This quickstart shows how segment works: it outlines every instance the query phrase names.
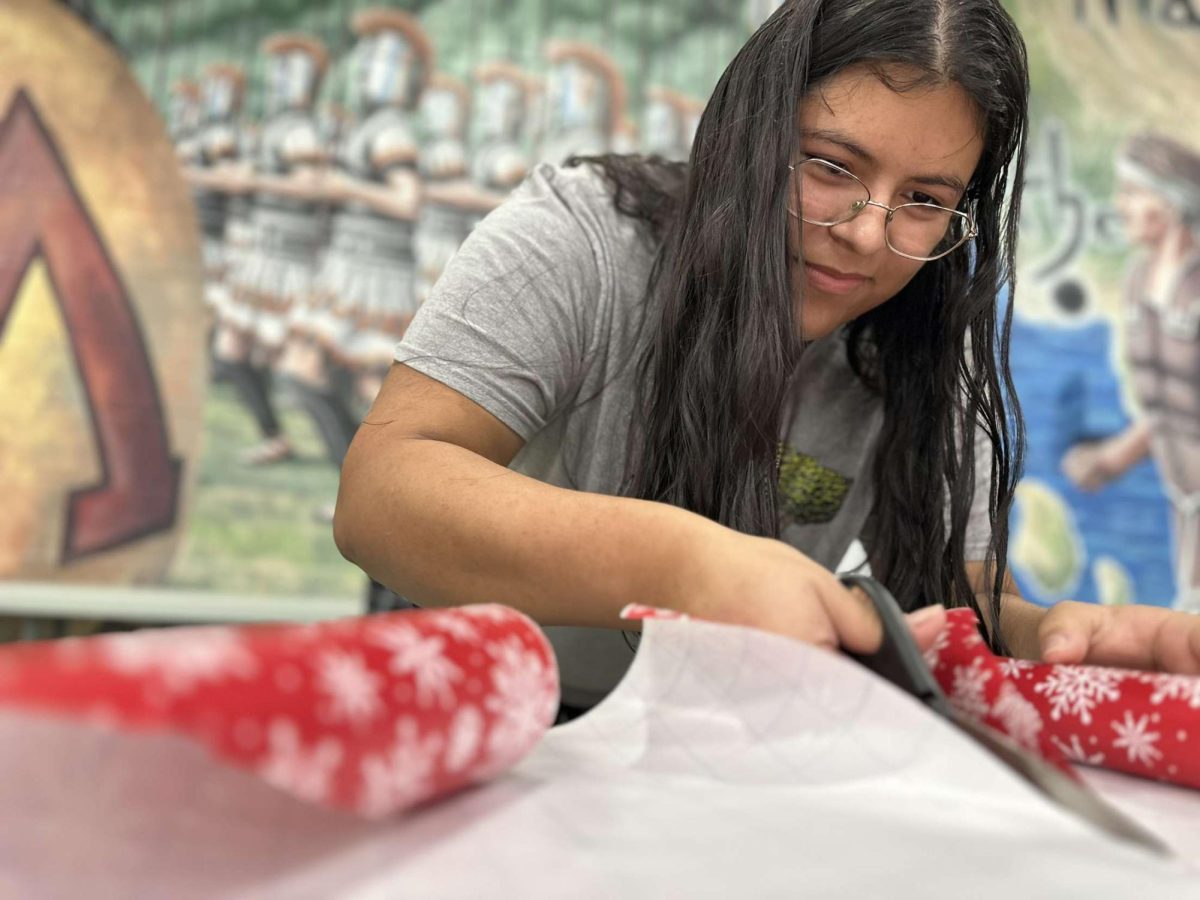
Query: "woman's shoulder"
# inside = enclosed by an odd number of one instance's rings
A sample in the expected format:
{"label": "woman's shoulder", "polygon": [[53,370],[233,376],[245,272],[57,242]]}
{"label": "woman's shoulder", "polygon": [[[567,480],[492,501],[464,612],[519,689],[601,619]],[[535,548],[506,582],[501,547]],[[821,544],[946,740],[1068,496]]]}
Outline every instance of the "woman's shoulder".
{"label": "woman's shoulder", "polygon": [[509,202],[548,202],[562,213],[581,219],[597,221],[614,220],[617,214],[613,189],[604,176],[596,167],[586,164],[573,166],[539,163],[532,168],[526,178],[514,191]]}
{"label": "woman's shoulder", "polygon": [[657,239],[644,222],[618,208],[615,188],[600,168],[588,162],[572,166],[542,163],[533,167],[525,179],[493,214],[499,218],[494,227],[523,233],[528,239],[551,246],[586,243],[597,258],[626,259],[632,262],[638,258],[652,256],[657,248]]}
{"label": "woman's shoulder", "polygon": [[655,160],[611,155],[578,160],[564,165],[541,163],[534,166],[514,196],[553,197],[573,214],[593,220],[607,228],[652,243],[656,241],[674,206],[674,187],[679,173],[659,171],[663,163]]}

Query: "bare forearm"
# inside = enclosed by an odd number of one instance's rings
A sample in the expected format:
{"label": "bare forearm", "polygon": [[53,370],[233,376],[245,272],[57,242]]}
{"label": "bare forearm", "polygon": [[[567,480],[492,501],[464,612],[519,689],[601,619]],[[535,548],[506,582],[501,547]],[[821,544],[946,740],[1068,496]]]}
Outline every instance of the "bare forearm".
{"label": "bare forearm", "polygon": [[1006,593],[1001,595],[1001,631],[1009,651],[1015,659],[1041,660],[1041,651],[1038,638],[1038,629],[1047,609],[1026,600],[1017,594]]}
{"label": "bare forearm", "polygon": [[327,184],[317,175],[310,173],[299,173],[293,176],[255,175],[250,180],[250,185],[254,191],[264,194],[315,202],[326,202],[329,198],[329,190]]}
{"label": "bare forearm", "polygon": [[248,189],[248,173],[244,170],[233,167],[218,166],[213,168],[189,167],[185,169],[185,175],[189,183],[196,187],[223,193],[245,193]]}
{"label": "bare forearm", "polygon": [[1149,422],[1145,418],[1132,425],[1114,440],[1112,451],[1112,468],[1119,473],[1123,473],[1134,466],[1149,454],[1152,430]]}
{"label": "bare forearm", "polygon": [[[1000,630],[1009,651],[1015,658],[1030,659],[1040,659],[1038,629],[1046,612],[1045,608],[1024,599],[1010,569],[1007,570],[1000,596]],[[985,623],[990,622],[991,594],[993,575],[983,561],[967,562],[966,572],[967,578],[972,587]]]}
{"label": "bare forearm", "polygon": [[361,440],[346,458],[334,531],[343,553],[375,578],[422,605],[444,606],[475,602],[499,602],[521,609],[542,623],[617,627],[619,610],[630,601],[673,606],[686,552],[722,526],[669,505],[556,488],[520,475],[453,444],[430,440],[408,440],[389,444],[362,433]]}
{"label": "bare forearm", "polygon": [[368,207],[374,212],[397,219],[415,219],[419,210],[419,195],[416,191],[401,194],[389,187],[379,187],[368,185],[350,185],[342,188],[342,199],[360,203]]}

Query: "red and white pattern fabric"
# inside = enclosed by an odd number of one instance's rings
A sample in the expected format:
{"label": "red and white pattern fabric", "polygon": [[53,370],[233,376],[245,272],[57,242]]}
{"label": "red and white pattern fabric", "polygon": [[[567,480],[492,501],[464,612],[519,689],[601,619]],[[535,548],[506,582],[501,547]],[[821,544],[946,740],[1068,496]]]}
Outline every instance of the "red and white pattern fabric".
{"label": "red and white pattern fabric", "polygon": [[537,744],[553,722],[558,705],[558,678],[553,652],[538,626],[517,611],[502,606],[484,605],[452,609],[405,612],[298,626],[193,627],[153,630],[8,646],[0,654],[0,707],[83,719],[112,729],[174,731],[202,742],[217,756],[302,799],[374,817],[384,816],[490,777],[512,766]]}
{"label": "red and white pattern fabric", "polygon": [[[1072,764],[1100,767],[1193,788],[1200,788],[1200,677],[1080,665],[1045,664],[994,656],[980,635],[977,618],[970,609],[948,610],[947,624],[925,657],[945,694],[959,712],[1007,734],[1018,743],[1070,773]],[[687,618],[674,611],[632,604],[621,613],[629,620]]]}

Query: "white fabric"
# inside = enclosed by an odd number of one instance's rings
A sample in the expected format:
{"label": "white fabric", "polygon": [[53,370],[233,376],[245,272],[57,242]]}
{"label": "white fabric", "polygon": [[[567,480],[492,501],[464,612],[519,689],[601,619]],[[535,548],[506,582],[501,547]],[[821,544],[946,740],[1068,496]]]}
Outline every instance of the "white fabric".
{"label": "white fabric", "polygon": [[[821,897],[1171,898],[1200,897],[1200,871],[1179,859],[1164,860],[1104,836],[1036,794],[973,742],[887,684],[845,658],[767,634],[697,622],[650,622],[636,664],[614,694],[585,717],[551,732],[536,751],[514,770],[491,784],[394,821],[369,823],[306,806],[245,774],[220,768],[179,738],[123,737],[6,712],[0,716],[0,886],[18,896],[325,897]],[[1194,822],[1200,821],[1200,794],[1151,786],[1153,792],[1124,790],[1122,800],[1194,861],[1200,860]]]}

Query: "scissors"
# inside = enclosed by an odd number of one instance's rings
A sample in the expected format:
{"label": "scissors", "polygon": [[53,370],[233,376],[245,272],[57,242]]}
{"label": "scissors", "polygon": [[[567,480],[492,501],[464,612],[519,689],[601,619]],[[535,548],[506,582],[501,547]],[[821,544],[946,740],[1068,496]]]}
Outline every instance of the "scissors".
{"label": "scissors", "polygon": [[958,712],[950,703],[933,676],[909,629],[905,616],[895,598],[880,582],[867,575],[841,575],[843,586],[859,589],[870,599],[883,624],[883,642],[878,652],[868,655],[851,655],[860,663],[915,697],[984,747],[1043,795],[1112,836],[1138,845],[1161,856],[1172,856],[1171,851],[1160,839],[1086,787],[1003,734]]}

